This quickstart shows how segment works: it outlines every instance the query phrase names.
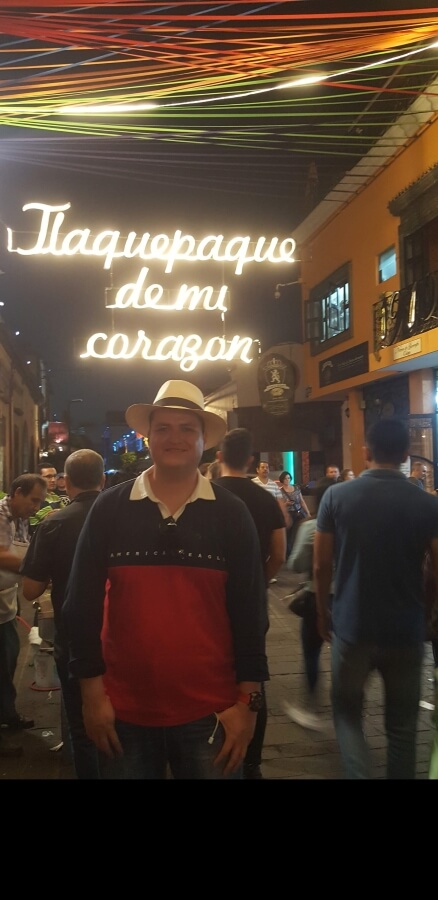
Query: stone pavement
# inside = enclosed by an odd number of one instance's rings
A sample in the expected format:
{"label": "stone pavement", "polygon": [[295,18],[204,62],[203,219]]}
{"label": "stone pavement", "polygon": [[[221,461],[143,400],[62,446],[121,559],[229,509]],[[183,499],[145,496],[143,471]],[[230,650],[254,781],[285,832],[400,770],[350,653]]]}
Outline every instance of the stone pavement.
{"label": "stone pavement", "polygon": [[[288,611],[283,599],[300,580],[283,567],[276,582],[269,590],[270,623],[267,644],[271,680],[267,684],[268,720],[262,769],[265,780],[328,780],[343,779],[343,774],[332,722],[329,694],[330,686],[330,651],[327,645],[322,648],[319,703],[324,727],[322,731],[309,731],[290,721],[282,710],[284,701],[296,704],[304,703],[305,689],[299,632],[300,620]],[[62,741],[60,690],[36,690],[35,673],[28,638],[28,629],[32,623],[33,613],[31,606],[24,601],[22,613],[23,623],[19,624],[21,649],[16,681],[18,694],[17,710],[35,720],[34,728],[9,737],[3,736],[3,740],[22,744],[24,753],[17,759],[0,759],[0,780],[75,780],[74,771],[65,751],[55,749]],[[371,679],[367,693],[365,716],[365,729],[371,747],[375,779],[383,779],[385,775],[385,740],[382,712],[382,692],[378,676]],[[433,733],[430,710],[421,707],[419,714],[418,734],[417,779],[426,779]],[[434,696],[432,653],[427,643],[424,670],[422,700],[433,704]]]}
{"label": "stone pavement", "polygon": [[[297,585],[299,579],[284,568],[279,573],[277,583],[269,587],[270,626],[267,644],[271,678],[266,687],[268,706],[268,723],[265,740],[262,769],[264,778],[288,780],[307,779],[343,779],[343,772],[332,721],[330,699],[330,647],[326,644],[322,647],[320,660],[319,707],[324,727],[322,731],[310,731],[290,721],[283,711],[284,701],[297,705],[304,704],[306,693],[300,642],[300,619],[290,612],[282,599]],[[385,779],[386,743],[383,720],[383,698],[380,678],[374,674],[368,683],[364,721],[365,732],[371,749],[374,779]],[[433,728],[430,709],[421,708],[419,714],[417,748],[417,779],[427,779],[430,753],[433,735]],[[423,675],[422,702],[434,704],[433,660],[431,646],[427,642]]]}

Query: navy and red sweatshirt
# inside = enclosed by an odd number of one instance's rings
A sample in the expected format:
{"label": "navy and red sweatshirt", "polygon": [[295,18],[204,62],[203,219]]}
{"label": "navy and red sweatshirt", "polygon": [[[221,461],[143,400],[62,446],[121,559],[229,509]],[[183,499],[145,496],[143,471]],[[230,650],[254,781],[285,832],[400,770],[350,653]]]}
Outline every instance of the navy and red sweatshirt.
{"label": "navy and red sweatshirt", "polygon": [[146,496],[130,500],[133,482],[125,482],[101,493],[89,513],[78,542],[62,614],[69,638],[72,675],[83,678],[101,675],[118,719],[138,725],[163,727],[184,724],[229,707],[237,701],[237,682],[269,680],[264,640],[268,627],[264,578],[257,534],[251,516],[243,502],[225,489],[213,484],[214,500],[200,498],[188,503],[174,526],[167,526],[157,503]]}

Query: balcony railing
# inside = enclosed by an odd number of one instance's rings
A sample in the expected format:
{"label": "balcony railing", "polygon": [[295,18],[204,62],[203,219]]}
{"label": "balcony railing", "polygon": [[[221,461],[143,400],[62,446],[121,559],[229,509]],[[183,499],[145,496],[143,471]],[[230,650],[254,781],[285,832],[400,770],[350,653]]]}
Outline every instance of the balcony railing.
{"label": "balcony railing", "polygon": [[374,327],[374,352],[380,349],[408,339],[438,326],[438,272],[433,272],[413,284],[394,292],[387,292],[381,295],[379,301],[373,305]]}

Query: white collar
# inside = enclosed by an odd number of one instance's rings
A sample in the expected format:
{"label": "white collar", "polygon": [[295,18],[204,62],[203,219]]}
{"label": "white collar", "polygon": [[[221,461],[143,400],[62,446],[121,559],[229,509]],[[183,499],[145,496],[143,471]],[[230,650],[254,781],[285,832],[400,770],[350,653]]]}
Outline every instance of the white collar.
{"label": "white collar", "polygon": [[[132,487],[129,500],[141,500],[147,498],[165,508],[165,506],[154,493],[150,482],[149,475],[153,467],[142,473],[136,478]],[[210,481],[202,476],[198,470],[197,482],[194,490],[186,502],[187,503],[196,501],[197,499],[212,500],[216,499],[212,486]]]}

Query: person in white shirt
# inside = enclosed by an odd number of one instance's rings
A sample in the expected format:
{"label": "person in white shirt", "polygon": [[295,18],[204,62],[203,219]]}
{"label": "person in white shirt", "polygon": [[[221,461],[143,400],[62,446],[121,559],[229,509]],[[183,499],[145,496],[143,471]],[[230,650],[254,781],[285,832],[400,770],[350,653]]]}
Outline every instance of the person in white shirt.
{"label": "person in white shirt", "polygon": [[269,463],[265,461],[260,461],[256,467],[257,477],[252,479],[253,482],[268,490],[276,499],[281,501],[281,491],[275,481],[269,478]]}
{"label": "person in white shirt", "polygon": [[[287,511],[286,505],[282,498],[281,490],[280,489],[275,481],[269,478],[269,463],[265,461],[260,461],[256,467],[257,477],[253,478],[252,481],[270,492],[277,501],[283,513],[285,525],[286,528],[290,527],[291,523],[290,517]],[[271,584],[276,582],[277,578],[271,578],[269,582]]]}

